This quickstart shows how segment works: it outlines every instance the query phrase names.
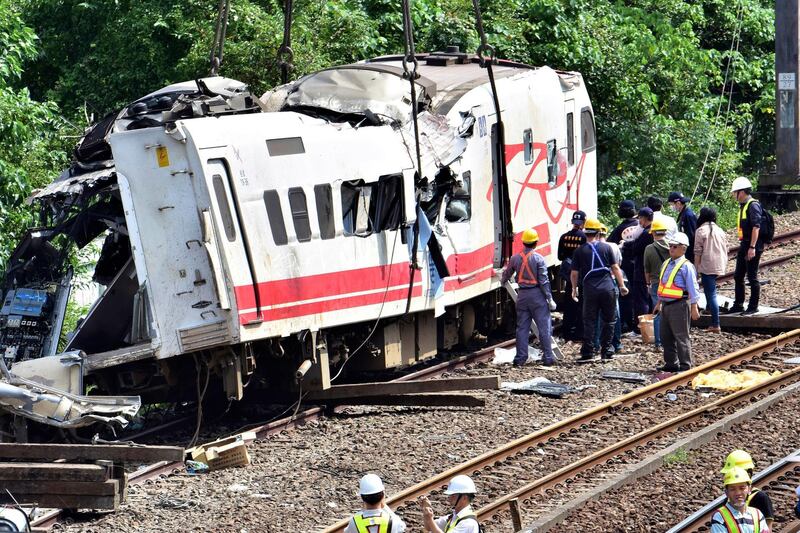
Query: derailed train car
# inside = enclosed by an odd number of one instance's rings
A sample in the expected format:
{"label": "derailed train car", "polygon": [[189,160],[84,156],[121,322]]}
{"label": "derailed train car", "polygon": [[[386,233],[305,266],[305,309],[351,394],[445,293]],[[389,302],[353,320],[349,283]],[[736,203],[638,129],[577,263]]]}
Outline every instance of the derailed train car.
{"label": "derailed train car", "polygon": [[141,99],[93,127],[79,143],[73,164],[59,179],[32,197],[40,212],[40,227],[30,230],[11,258],[5,277],[0,322],[0,354],[11,368],[56,352],[70,289],[70,251],[105,238],[93,278],[107,288],[69,338],[65,351],[79,353],[84,376],[107,394],[135,394],[151,399],[195,394],[195,370],[204,367],[220,378],[227,398],[240,398],[250,375],[258,371],[260,384],[277,389],[290,387],[299,368],[305,388],[327,389],[336,372],[381,369],[413,363],[466,340],[476,331],[489,333],[511,309],[496,272],[521,244],[509,238],[531,226],[541,235],[538,250],[554,266],[558,235],[567,229],[574,209],[596,212],[596,156],[593,112],[581,74],[499,61],[493,66],[504,131],[501,136],[488,77],[476,58],[459,53],[419,55],[417,144],[410,93],[399,56],[318,71],[256,99],[239,81],[215,77],[169,86]]}

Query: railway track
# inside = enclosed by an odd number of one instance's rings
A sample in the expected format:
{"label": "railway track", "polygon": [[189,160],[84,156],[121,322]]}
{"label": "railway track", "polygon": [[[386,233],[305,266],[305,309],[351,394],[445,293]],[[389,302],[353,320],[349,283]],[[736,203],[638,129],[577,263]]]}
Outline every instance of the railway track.
{"label": "railway track", "polygon": [[[474,352],[415,371],[391,381],[405,381],[430,379],[440,375],[469,365],[488,361],[492,359],[496,348],[505,348],[514,345],[515,340],[511,339],[486,347]],[[317,406],[300,411],[293,415],[247,428],[255,433],[257,440],[306,424],[323,416],[326,409]],[[159,462],[137,470],[130,474],[127,482],[132,485],[139,484],[163,475],[171,475],[183,469],[183,462]],[[31,522],[32,527],[43,529],[50,529],[64,517],[64,510],[56,509]],[[194,419],[193,415],[168,422],[133,435],[129,439],[134,441],[138,438],[164,430]]]}
{"label": "railway track", "polygon": [[[772,526],[772,531],[784,533],[795,533],[800,532],[800,520],[792,512],[796,500],[795,489],[800,483],[800,450],[798,450],[755,475],[753,481],[753,485],[768,492],[773,502],[777,514]],[[667,533],[697,533],[710,531],[710,521],[716,509],[723,505],[725,500],[725,496],[720,496],[667,531]]]}
{"label": "railway track", "polygon": [[[784,244],[792,242],[800,237],[800,229],[782,233],[774,236],[772,243],[766,246],[766,249],[776,248]],[[741,246],[732,246],[728,248],[728,255],[729,259],[735,258]]]}
{"label": "railway track", "polygon": [[[528,498],[560,484],[570,483],[588,469],[624,452],[638,447],[682,426],[729,407],[731,403],[746,401],[749,397],[767,394],[771,388],[777,388],[800,379],[800,368],[785,372],[756,388],[730,395],[716,401],[704,399],[689,387],[691,380],[700,373],[719,368],[774,370],[783,368],[783,357],[772,352],[800,340],[800,329],[755,344],[688,371],[655,383],[535,432],[438,474],[389,498],[387,504],[400,509],[412,529],[418,524],[419,517],[416,507],[407,507],[419,497],[439,491],[452,476],[460,474],[473,475],[481,488],[480,499],[489,497],[490,503],[478,509],[479,519],[487,521],[508,509],[510,500]],[[346,524],[345,519],[324,530],[329,533],[342,531]],[[634,434],[621,440],[613,436]],[[529,479],[538,473],[544,474],[537,478]],[[570,461],[576,455],[581,457],[576,461]]]}

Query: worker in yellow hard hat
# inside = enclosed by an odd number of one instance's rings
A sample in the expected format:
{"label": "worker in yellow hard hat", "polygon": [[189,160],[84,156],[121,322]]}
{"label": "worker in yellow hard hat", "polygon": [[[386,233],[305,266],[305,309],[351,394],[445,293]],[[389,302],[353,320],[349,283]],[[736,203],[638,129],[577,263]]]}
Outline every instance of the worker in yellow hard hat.
{"label": "worker in yellow hard hat", "polygon": [[518,286],[516,306],[517,321],[516,340],[516,355],[513,362],[514,366],[523,366],[529,358],[529,340],[533,320],[538,328],[538,336],[542,349],[542,363],[547,366],[553,365],[555,361],[552,346],[552,327],[551,312],[557,308],[552,296],[546,262],[542,256],[534,251],[540,237],[535,229],[530,228],[523,231],[521,238],[523,246],[523,250],[511,258],[501,278],[502,285],[506,283],[514,276]]}
{"label": "worker in yellow hard hat", "polygon": [[557,257],[561,264],[559,272],[559,287],[563,287],[563,297],[559,305],[562,312],[562,321],[561,330],[563,338],[568,341],[581,342],[583,337],[580,307],[579,302],[575,302],[570,296],[572,292],[572,287],[570,275],[572,266],[572,258],[576,249],[586,242],[586,237],[583,230],[587,217],[586,213],[576,209],[571,218],[572,228],[560,236],[558,244]]}
{"label": "worker in yellow hard hat", "polygon": [[[616,320],[617,296],[617,287],[621,295],[626,295],[628,290],[619,265],[619,260],[608,243],[600,242],[599,237],[602,225],[598,219],[589,218],[584,226],[587,242],[574,252],[571,278],[573,299],[577,301],[579,283],[582,287],[583,295],[583,341],[580,352],[579,362],[586,362],[594,359],[594,339],[598,316],[602,317],[602,325],[600,345],[601,356],[605,360],[610,360],[615,352],[613,344],[613,331]],[[613,285],[616,278],[617,286]]]}
{"label": "worker in yellow hard hat", "polygon": [[[733,451],[726,457],[724,465],[720,472],[725,474],[737,467],[745,470],[752,480],[755,467],[754,463],[750,454],[744,450],[738,449]],[[769,496],[766,492],[760,491],[757,487],[753,487],[747,499],[747,505],[755,508],[761,511],[770,529],[774,518],[774,513],[773,504]]]}
{"label": "worker in yellow hard hat", "polygon": [[[645,282],[648,288],[649,295],[653,308],[658,302],[658,293],[657,295],[659,275],[664,262],[670,259],[669,246],[666,241],[666,237],[668,229],[663,220],[655,220],[654,218],[649,231],[653,238],[653,242],[646,246],[643,254]],[[653,320],[655,347],[657,351],[661,349],[660,322],[660,314],[657,314]]]}
{"label": "worker in yellow hard hat", "polygon": [[760,533],[769,531],[769,527],[761,511],[747,505],[747,498],[751,490],[751,477],[744,468],[733,466],[725,471],[723,480],[727,500],[724,506],[718,508],[711,519],[711,533]]}

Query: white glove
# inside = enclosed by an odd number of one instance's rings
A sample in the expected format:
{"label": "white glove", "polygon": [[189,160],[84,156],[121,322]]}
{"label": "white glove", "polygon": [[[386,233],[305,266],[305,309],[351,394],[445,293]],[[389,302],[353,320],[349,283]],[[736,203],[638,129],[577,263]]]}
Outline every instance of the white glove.
{"label": "white glove", "polygon": [[557,305],[555,301],[552,298],[548,300],[548,306],[550,311],[555,311],[557,307]]}

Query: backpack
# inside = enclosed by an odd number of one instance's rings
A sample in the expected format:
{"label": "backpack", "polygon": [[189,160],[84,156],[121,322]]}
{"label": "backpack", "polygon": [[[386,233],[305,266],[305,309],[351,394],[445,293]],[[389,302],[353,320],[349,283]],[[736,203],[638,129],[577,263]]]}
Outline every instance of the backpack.
{"label": "backpack", "polygon": [[775,225],[773,215],[762,205],[762,216],[759,237],[763,242],[765,244],[770,244],[773,242],[775,229]]}

